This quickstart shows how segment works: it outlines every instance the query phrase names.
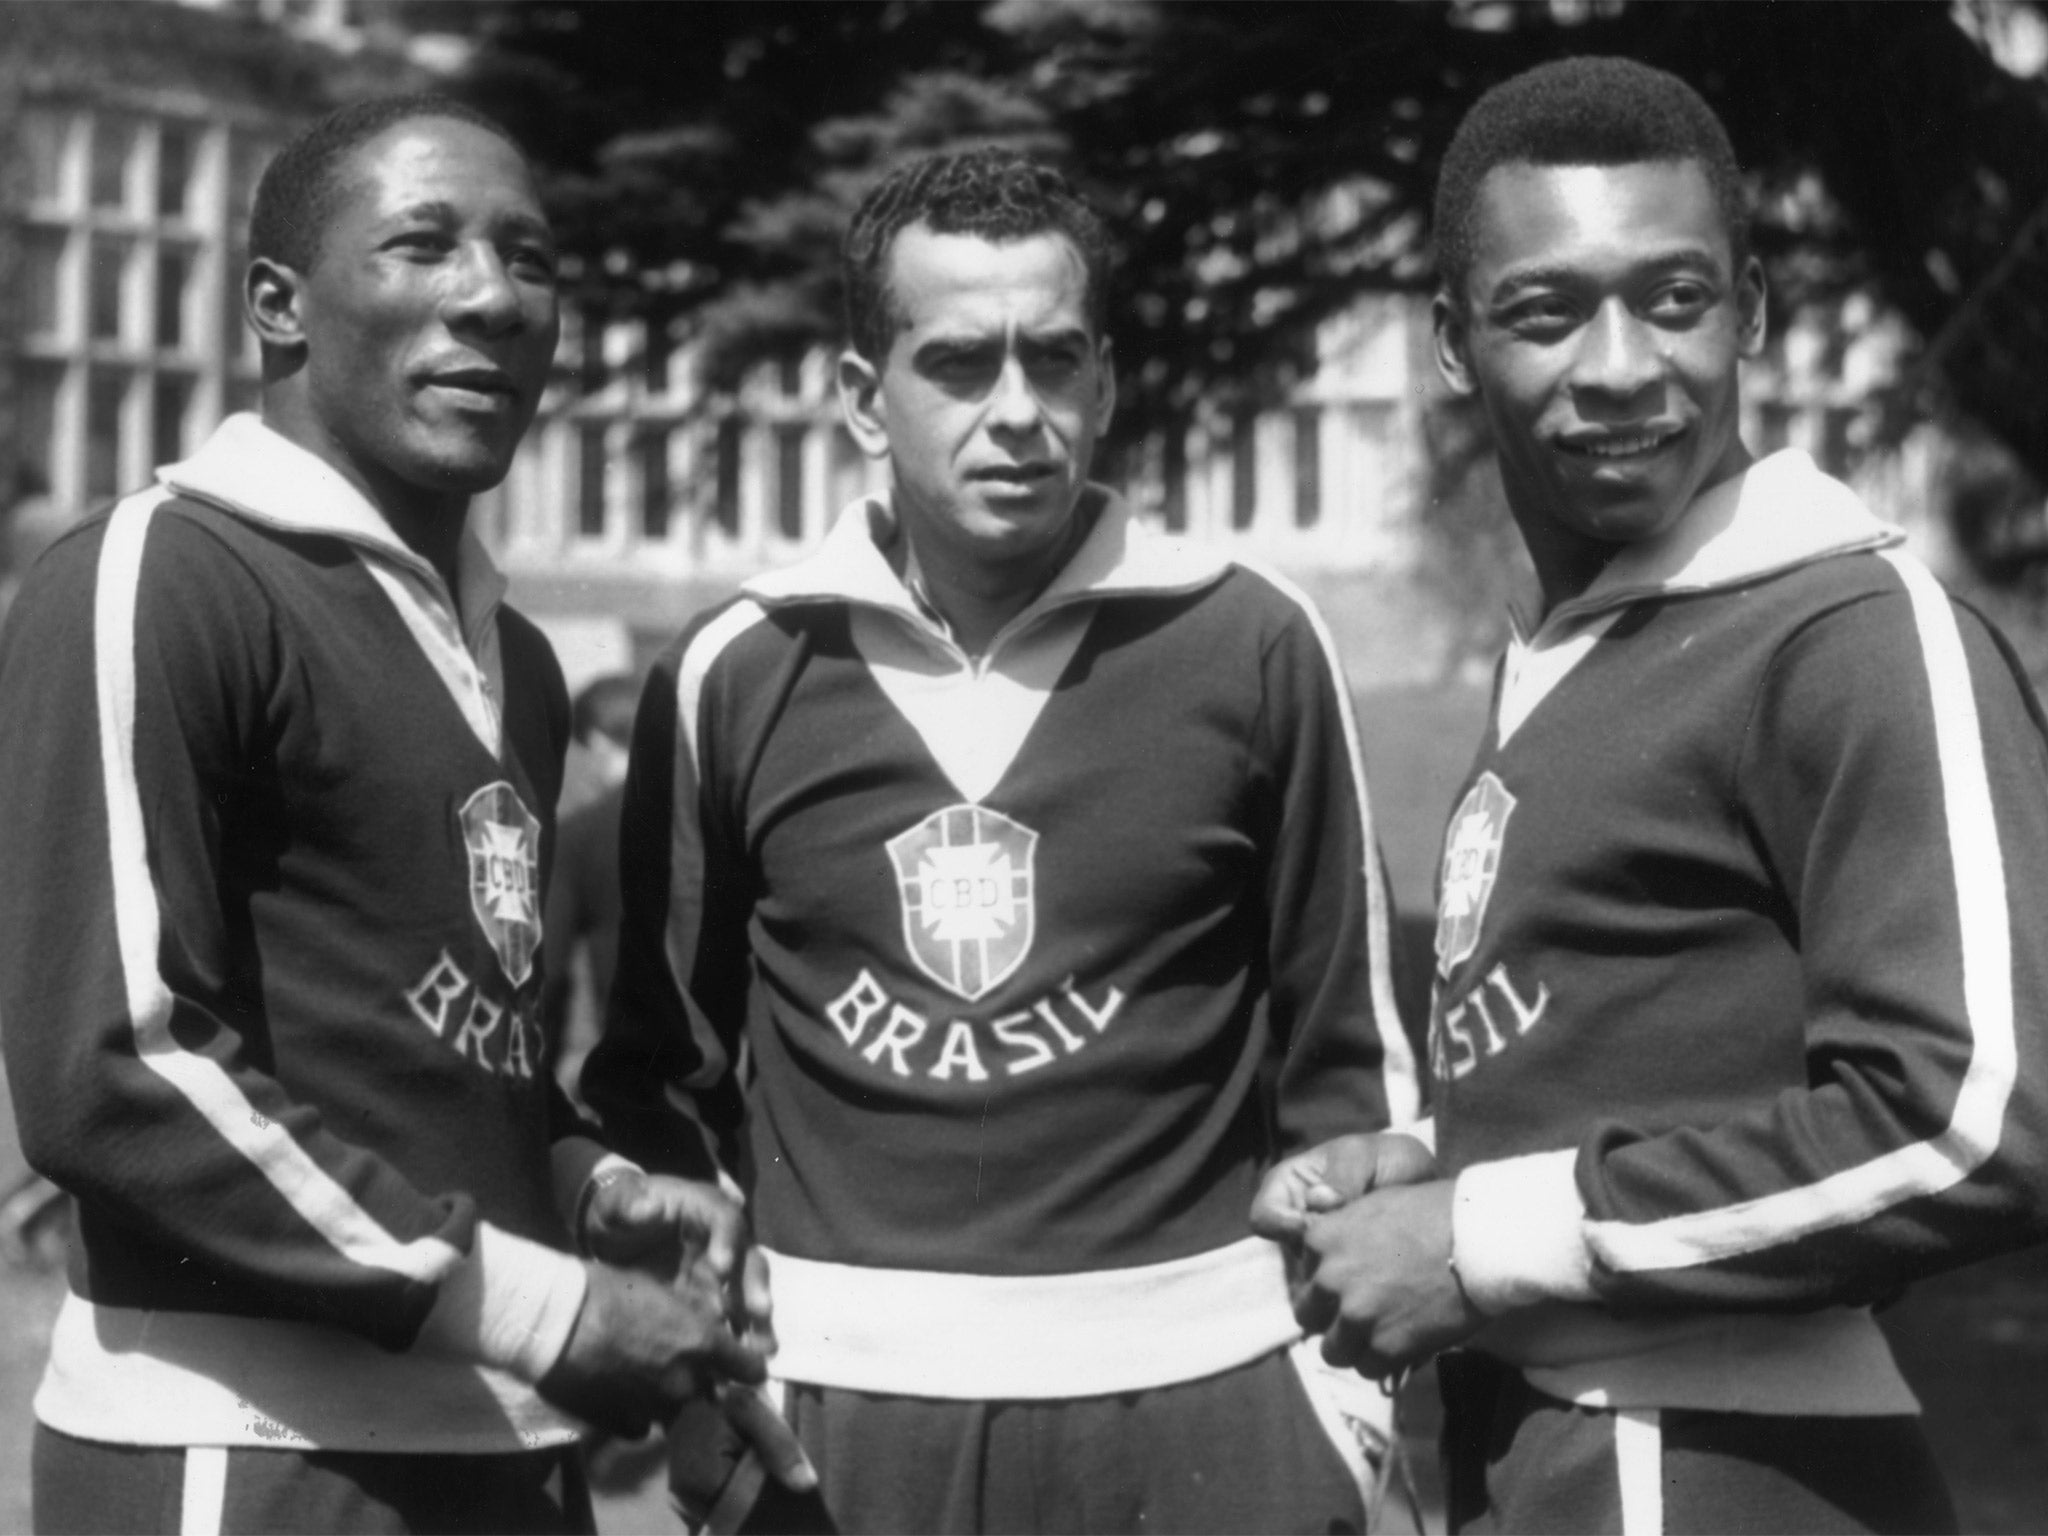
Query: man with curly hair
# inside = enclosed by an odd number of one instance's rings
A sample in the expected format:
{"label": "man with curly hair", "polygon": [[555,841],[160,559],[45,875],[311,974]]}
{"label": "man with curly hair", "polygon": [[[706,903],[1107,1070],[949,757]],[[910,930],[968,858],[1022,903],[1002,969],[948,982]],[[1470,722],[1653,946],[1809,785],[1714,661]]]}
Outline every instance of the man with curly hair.
{"label": "man with curly hair", "polygon": [[1316,1173],[1349,1204],[1259,1224],[1297,1235],[1310,1271],[1297,1310],[1335,1359],[1383,1374],[1440,1350],[1453,1530],[1953,1530],[1956,1517],[1872,1308],[1923,1277],[2042,1237],[2048,996],[2048,728],[2009,647],[1979,615],[1948,597],[1890,528],[1797,448],[1755,458],[1739,435],[1739,365],[1764,339],[1763,272],[1748,246],[1741,179],[1722,124],[1683,81],[1630,61],[1581,57],[1512,78],[1475,104],[1446,154],[1435,211],[1442,286],[1434,305],[1439,366],[1454,390],[1479,397],[1492,426],[1508,502],[1540,581],[1502,664],[1489,728],[1447,830],[1440,876],[1432,1046],[1438,1178],[1366,1190],[1377,1144],[1318,1149],[1274,1182]]}
{"label": "man with curly hair", "polygon": [[1159,537],[1088,472],[1116,398],[1107,315],[1111,246],[1100,219],[1056,173],[1008,151],[982,150],[921,160],[883,180],[855,214],[845,244],[850,343],[838,374],[849,430],[892,470],[890,494],[850,506],[817,553],[695,620],[657,666],[640,710],[625,810],[625,920],[609,1024],[582,1087],[624,1149],[647,1166],[744,1197],[769,1260],[786,1409],[819,1472],[827,1516],[844,1531],[1318,1531],[1360,1528],[1362,1445],[1381,1451],[1386,1403],[1367,1382],[1300,1370],[1279,1248],[1249,1233],[1245,1208],[1274,1155],[1414,1115],[1414,1067],[1391,1002],[1386,901],[1346,689],[1324,625],[1300,593],[1273,574]]}

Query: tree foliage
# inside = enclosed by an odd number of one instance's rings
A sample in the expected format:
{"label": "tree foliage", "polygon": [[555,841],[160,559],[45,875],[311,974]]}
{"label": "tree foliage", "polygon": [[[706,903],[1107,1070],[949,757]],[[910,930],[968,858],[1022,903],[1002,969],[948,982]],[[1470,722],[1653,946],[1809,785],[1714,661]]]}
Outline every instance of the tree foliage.
{"label": "tree foliage", "polygon": [[1920,411],[1936,399],[1980,421],[2044,483],[2048,466],[2048,85],[2008,73],[1965,31],[1946,0],[1740,7],[1709,0],[1614,0],[1229,3],[1225,0],[910,0],[834,5],[530,1],[460,10],[488,36],[467,86],[540,151],[587,299],[692,323],[715,374],[750,356],[837,335],[836,235],[859,192],[908,153],[989,138],[1025,143],[1062,162],[1116,214],[1128,251],[1113,326],[1134,427],[1185,417],[1196,401],[1262,397],[1307,367],[1316,323],[1365,292],[1429,285],[1428,208],[1438,161],[1461,114],[1484,88],[1541,60],[1572,52],[1626,54],[1682,74],[1719,109],[1759,191],[1758,236],[1781,315],[1788,306],[1864,289],[1899,311],[1928,345],[1903,404]]}

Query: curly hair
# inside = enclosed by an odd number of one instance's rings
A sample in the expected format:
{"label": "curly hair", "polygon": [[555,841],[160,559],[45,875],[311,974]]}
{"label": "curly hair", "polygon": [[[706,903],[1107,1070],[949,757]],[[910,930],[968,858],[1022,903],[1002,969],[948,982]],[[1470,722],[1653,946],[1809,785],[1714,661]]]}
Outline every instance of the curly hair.
{"label": "curly hair", "polygon": [[887,261],[894,239],[902,229],[921,222],[935,233],[978,236],[993,242],[1015,241],[1048,232],[1071,241],[1084,263],[1089,320],[1098,338],[1105,329],[1115,245],[1102,218],[1058,172],[1011,149],[988,147],[924,158],[891,172],[863,198],[847,228],[841,253],[848,336],[854,349],[877,365],[885,358],[900,322],[887,287]]}
{"label": "curly hair", "polygon": [[1622,57],[1571,57],[1536,67],[1491,88],[1466,112],[1441,163],[1433,219],[1438,275],[1445,292],[1461,302],[1472,259],[1472,219],[1480,185],[1490,169],[1512,164],[1612,166],[1645,162],[1693,161],[1702,166],[1727,228],[1736,267],[1748,257],[1749,200],[1724,124],[1695,90],[1675,75]]}
{"label": "curly hair", "polygon": [[319,118],[287,143],[268,164],[258,184],[252,206],[249,235],[250,258],[272,260],[303,273],[319,260],[322,238],[345,189],[345,173],[350,156],[365,143],[398,124],[422,118],[445,118],[472,124],[519,148],[508,130],[493,118],[453,98],[430,94],[411,94],[355,102]]}

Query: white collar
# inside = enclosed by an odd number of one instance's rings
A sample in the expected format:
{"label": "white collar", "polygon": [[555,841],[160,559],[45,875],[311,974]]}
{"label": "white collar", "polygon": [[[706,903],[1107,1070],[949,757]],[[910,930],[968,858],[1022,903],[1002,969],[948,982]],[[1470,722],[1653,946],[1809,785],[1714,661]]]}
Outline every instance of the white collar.
{"label": "white collar", "polygon": [[[1092,529],[1049,586],[1005,630],[1053,607],[1080,600],[1136,594],[1193,592],[1221,578],[1230,562],[1220,554],[1152,530],[1138,520],[1122,497],[1106,487],[1091,484],[1082,493],[1096,508]],[[928,624],[916,595],[891,566],[885,552],[899,534],[896,518],[886,501],[873,497],[856,500],[841,513],[815,552],[790,566],[756,576],[743,584],[743,591],[768,605],[814,602],[854,602],[902,613]]]}
{"label": "white collar", "polygon": [[[177,493],[202,499],[249,521],[287,532],[337,537],[441,586],[433,564],[406,545],[374,506],[329,463],[276,431],[251,412],[228,417],[190,458],[158,469],[157,480]],[[509,584],[466,521],[457,550],[455,604],[465,631],[473,635],[502,602]]]}
{"label": "white collar", "polygon": [[1623,547],[1584,592],[1553,609],[1538,625],[1529,625],[1526,614],[1513,612],[1517,635],[1533,637],[1578,624],[1595,615],[1647,597],[1697,593],[1757,580],[1840,554],[1889,546],[1903,541],[1903,531],[1878,519],[1849,486],[1821,471],[1805,451],[1785,448],[1755,462],[1747,470],[1703,492],[1668,530],[1654,538]]}

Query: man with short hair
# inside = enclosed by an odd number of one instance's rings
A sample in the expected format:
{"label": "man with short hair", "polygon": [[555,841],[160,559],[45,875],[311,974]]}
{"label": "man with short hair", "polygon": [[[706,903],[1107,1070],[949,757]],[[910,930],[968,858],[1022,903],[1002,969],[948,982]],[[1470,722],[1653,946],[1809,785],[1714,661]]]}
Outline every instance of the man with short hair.
{"label": "man with short hair", "polygon": [[1436,217],[1442,285],[1434,310],[1441,371],[1490,418],[1509,504],[1540,578],[1540,606],[1517,621],[1477,761],[1447,828],[1441,875],[1432,1051],[1440,1179],[1371,1190],[1361,1144],[1316,1150],[1273,1181],[1326,1174],[1316,1213],[1261,1207],[1261,1229],[1296,1233],[1308,1266],[1297,1315],[1327,1332],[1329,1356],[1378,1375],[1463,1343],[1441,1359],[1451,1528],[1517,1530],[1952,1530],[1955,1516],[1872,1308],[1920,1278],[2043,1235],[2044,1018],[2048,1005],[2048,729],[2009,648],[1980,615],[1948,598],[1891,529],[1797,449],[1754,459],[1739,435],[1739,366],[1764,339],[1763,272],[1748,247],[1741,181],[1723,127],[1676,77],[1623,60],[1583,58],[1534,69],[1483,96],[1460,127],[1443,164]]}
{"label": "man with short hair", "polygon": [[[35,1517],[44,1530],[590,1530],[575,1443],[586,1420],[635,1433],[725,1375],[758,1380],[769,1340],[735,1338],[725,1292],[739,1287],[730,1230],[697,1220],[688,1189],[607,1156],[547,1076],[538,1019],[540,911],[569,712],[559,672],[541,634],[501,603],[505,584],[465,525],[469,496],[500,481],[537,405],[558,334],[554,247],[525,160],[496,124],[445,99],[400,97],[335,112],[281,151],[256,193],[245,304],[263,352],[262,416],[232,416],[198,452],[59,541],[33,572],[0,639],[0,996],[9,1074],[28,1159],[77,1198],[71,1281],[36,1402]],[[759,1274],[733,1309],[749,1327],[766,1304]]]}
{"label": "man with short hair", "polygon": [[1303,596],[1273,575],[1154,534],[1088,472],[1116,394],[1105,316],[1111,249],[1101,222],[1057,174],[1005,150],[981,150],[918,161],[882,181],[855,214],[845,244],[851,344],[839,364],[842,401],[856,441],[892,466],[890,495],[850,506],[815,555],[696,619],[657,665],[639,712],[622,847],[626,914],[610,1018],[582,1085],[623,1149],[650,1168],[743,1190],[771,1263],[786,1410],[820,1474],[827,1516],[841,1530],[1208,1531],[1358,1529],[1362,1516],[1357,1430],[1386,1420],[1375,1388],[1340,1406],[1299,1375],[1280,1252],[1247,1230],[1245,1206],[1275,1153],[1415,1113],[1413,1067],[1390,997],[1387,906],[1346,692],[1326,630]]}
{"label": "man with short hair", "polygon": [[557,1079],[572,1095],[582,1062],[595,1039],[615,966],[620,916],[618,845],[626,769],[640,684],[628,673],[600,675],[576,693],[572,707],[572,762],[580,751],[587,788],[573,800],[566,787],[560,803],[558,837],[544,911],[546,977],[542,997],[542,1024]]}

